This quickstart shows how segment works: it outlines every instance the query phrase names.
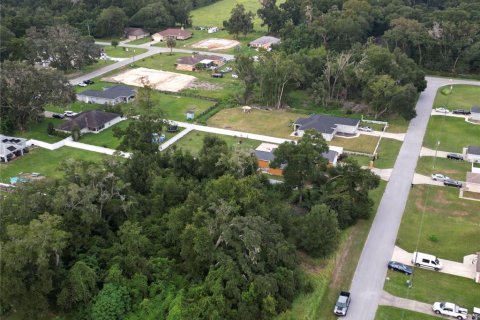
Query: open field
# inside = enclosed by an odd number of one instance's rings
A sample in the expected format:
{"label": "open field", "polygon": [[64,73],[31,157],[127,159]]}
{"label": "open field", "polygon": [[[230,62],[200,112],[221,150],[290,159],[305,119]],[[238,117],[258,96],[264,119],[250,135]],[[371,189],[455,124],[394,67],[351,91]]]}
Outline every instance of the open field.
{"label": "open field", "polygon": [[436,301],[451,301],[463,307],[468,308],[471,313],[473,306],[477,306],[480,299],[480,295],[479,284],[475,283],[472,279],[450,275],[429,270],[415,268],[413,276],[413,286],[409,289],[406,285],[406,280],[410,277],[398,272],[388,270],[387,277],[391,278],[385,282],[384,290],[394,295],[427,303],[432,303]]}
{"label": "open field", "polygon": [[442,89],[449,90],[450,86],[441,87],[438,91],[435,99],[433,107],[435,108],[440,107],[446,108],[451,110],[456,109],[469,109],[475,105],[480,105],[480,86],[464,85],[453,85],[451,94],[445,95],[441,93]]}
{"label": "open field", "polygon": [[181,149],[189,152],[193,155],[198,155],[198,154],[203,146],[203,139],[207,136],[215,136],[220,138],[226,142],[229,147],[238,149],[239,148],[246,151],[252,151],[262,143],[256,140],[244,139],[229,136],[219,135],[215,135],[204,132],[192,131],[173,145],[178,149]]}
{"label": "open field", "polygon": [[117,58],[130,58],[137,55],[144,53],[148,50],[145,49],[139,48],[131,48],[118,46],[116,47],[110,46],[106,46],[105,45],[104,50],[107,56]]}
{"label": "open field", "polygon": [[422,225],[418,251],[433,254],[440,258],[462,262],[465,256],[479,251],[479,242],[472,239],[478,239],[480,215],[480,202],[461,199],[458,198],[459,189],[451,187],[441,187],[426,185],[416,185],[410,193],[396,242],[399,247],[410,252],[415,252],[418,235]]}
{"label": "open field", "polygon": [[113,76],[102,79],[105,81],[118,82],[130,85],[143,87],[146,83],[158,90],[176,92],[180,91],[188,86],[197,79],[194,76],[188,75],[145,68],[138,68],[125,71]]}
{"label": "open field", "polygon": [[378,159],[374,162],[374,166],[378,168],[384,169],[389,168],[393,168],[394,165],[399,152],[403,142],[396,140],[392,139],[382,138],[379,147],[377,151],[378,155]]}
{"label": "open field", "polygon": [[435,316],[431,316],[421,313],[411,311],[404,309],[397,308],[388,306],[379,306],[376,315],[375,320],[433,320],[438,320],[439,318]]}
{"label": "open field", "polygon": [[34,148],[27,154],[13,161],[6,164],[4,163],[0,164],[0,180],[4,182],[9,182],[9,178],[17,175],[22,172],[25,173],[37,172],[47,177],[59,177],[63,175],[62,171],[57,169],[60,167],[63,160],[71,158],[80,160],[93,161],[99,161],[108,155],[67,147],[62,147],[62,148],[52,151],[40,148]]}
{"label": "open field", "polygon": [[299,118],[301,114],[274,110],[266,111],[256,109],[252,109],[250,113],[244,113],[241,108],[230,108],[222,110],[207,121],[208,125],[221,128],[241,131],[260,134],[277,137],[291,139],[295,138],[289,135],[293,132],[292,122]]}
{"label": "open field", "polygon": [[[456,161],[444,158],[424,157],[420,157],[418,160],[416,170],[417,173],[429,176],[434,173],[440,173],[448,176],[453,179],[464,181],[466,177],[466,173],[471,170],[471,163],[464,161]],[[433,168],[434,162],[435,160],[435,168]]]}
{"label": "open field", "polygon": [[370,196],[374,202],[374,213],[370,219],[366,220],[361,220],[354,226],[344,231],[342,235],[342,240],[336,255],[326,259],[309,259],[302,255],[302,268],[307,279],[311,281],[313,288],[312,292],[299,295],[294,301],[292,307],[286,312],[277,317],[277,320],[317,319],[328,320],[336,320],[337,318],[332,311],[339,292],[349,288],[362,250],[375,214],[386,186],[386,182],[381,181],[378,188],[370,192]]}
{"label": "open field", "polygon": [[379,138],[374,136],[360,135],[359,137],[353,138],[334,137],[330,142],[328,142],[329,145],[342,147],[347,150],[372,154],[374,151]]}
{"label": "open field", "polygon": [[435,149],[438,141],[440,141],[439,150],[452,152],[463,153],[463,147],[471,145],[480,145],[480,125],[477,125],[465,122],[463,118],[457,118],[445,116],[431,116],[428,125],[424,140],[423,145],[431,149]]}
{"label": "open field", "polygon": [[47,131],[48,123],[51,122],[55,126],[64,122],[64,120],[58,119],[49,118],[45,118],[39,123],[32,125],[29,130],[25,131],[17,131],[11,135],[13,136],[22,137],[28,139],[34,139],[42,141],[49,143],[55,143],[65,138],[54,136],[48,135]]}

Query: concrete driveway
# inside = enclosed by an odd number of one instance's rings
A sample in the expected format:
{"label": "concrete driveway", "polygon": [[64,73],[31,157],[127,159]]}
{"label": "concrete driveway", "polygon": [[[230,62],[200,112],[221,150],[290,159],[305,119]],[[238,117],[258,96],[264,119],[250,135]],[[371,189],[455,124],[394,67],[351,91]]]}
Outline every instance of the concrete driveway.
{"label": "concrete driveway", "polygon": [[391,306],[399,308],[405,309],[430,315],[431,316],[435,316],[440,318],[444,318],[443,317],[435,314],[432,310],[432,305],[426,303],[420,302],[413,300],[397,297],[390,294],[386,292],[383,292],[380,298],[379,304],[382,305]]}
{"label": "concrete driveway", "polygon": [[[447,156],[450,152],[442,151],[438,151],[434,150],[424,147],[421,148],[420,156],[429,156],[433,157],[446,158]],[[454,160],[453,160],[451,161],[456,161]]]}
{"label": "concrete driveway", "polygon": [[367,132],[363,131],[358,131],[359,133],[363,135],[376,136],[380,136],[384,138],[387,138],[396,140],[400,141],[404,141],[405,137],[405,133],[394,133],[378,131]]}

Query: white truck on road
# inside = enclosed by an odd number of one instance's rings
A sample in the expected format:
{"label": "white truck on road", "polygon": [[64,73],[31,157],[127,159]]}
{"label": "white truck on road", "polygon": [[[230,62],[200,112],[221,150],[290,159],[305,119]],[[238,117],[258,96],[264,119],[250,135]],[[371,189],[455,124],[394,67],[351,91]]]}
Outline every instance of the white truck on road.
{"label": "white truck on road", "polygon": [[436,314],[440,314],[448,316],[453,317],[459,320],[466,320],[468,317],[468,309],[464,308],[458,306],[453,303],[447,302],[435,302],[433,305],[433,310]]}

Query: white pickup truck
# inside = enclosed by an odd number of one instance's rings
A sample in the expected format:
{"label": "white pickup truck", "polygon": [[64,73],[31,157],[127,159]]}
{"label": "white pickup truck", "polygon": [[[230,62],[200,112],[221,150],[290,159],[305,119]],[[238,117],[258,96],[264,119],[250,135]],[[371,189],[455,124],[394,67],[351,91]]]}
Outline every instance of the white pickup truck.
{"label": "white pickup truck", "polygon": [[435,302],[433,305],[433,310],[436,314],[440,314],[456,318],[459,320],[466,320],[468,317],[468,310],[465,308],[460,307],[452,303],[448,302]]}

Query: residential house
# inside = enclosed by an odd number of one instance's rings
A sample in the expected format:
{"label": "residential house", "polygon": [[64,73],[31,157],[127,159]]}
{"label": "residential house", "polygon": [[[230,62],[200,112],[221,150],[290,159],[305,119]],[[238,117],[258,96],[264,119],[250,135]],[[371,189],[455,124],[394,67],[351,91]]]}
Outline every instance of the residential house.
{"label": "residential house", "polygon": [[169,38],[172,38],[176,40],[184,40],[188,39],[192,37],[192,33],[184,30],[182,29],[178,29],[171,28],[158,32],[152,35],[152,39],[155,41],[165,41]]}
{"label": "residential house", "polygon": [[249,43],[249,46],[253,48],[262,48],[266,50],[268,50],[274,45],[278,45],[281,41],[280,39],[275,37],[269,36],[263,36]]}
{"label": "residential house", "polygon": [[70,133],[73,127],[76,125],[78,126],[82,134],[91,132],[93,133],[97,133],[123,120],[120,114],[95,110],[83,112],[73,117],[68,121],[61,124],[57,126],[56,130],[65,132]]}
{"label": "residential house", "polygon": [[480,106],[472,106],[471,111],[470,120],[479,121],[480,121]]}
{"label": "residential house", "polygon": [[465,191],[480,193],[480,173],[468,172],[467,173],[466,178],[466,182],[464,190]]}
{"label": "residential house", "polygon": [[478,146],[468,146],[466,150],[466,160],[470,162],[480,162],[480,147]]}
{"label": "residential house", "polygon": [[150,33],[147,31],[141,28],[133,28],[129,27],[124,29],[124,38],[129,39],[127,40],[132,40],[141,39],[150,36]]}
{"label": "residential house", "polygon": [[360,123],[360,120],[356,119],[337,117],[333,116],[323,115],[314,114],[307,118],[300,118],[295,121],[293,125],[294,129],[294,134],[299,136],[303,136],[304,132],[309,129],[314,129],[321,133],[326,141],[331,141],[335,135],[353,136],[357,134],[358,127]]}
{"label": "residential house", "polygon": [[0,162],[7,162],[19,156],[21,156],[28,151],[26,144],[26,139],[1,135],[0,136]]}
{"label": "residential house", "polygon": [[102,91],[87,90],[77,94],[77,100],[82,101],[88,103],[107,104],[114,105],[123,102],[128,102],[132,100],[135,96],[135,90],[131,87],[123,85],[118,85],[108,88],[107,88]]}
{"label": "residential house", "polygon": [[222,66],[224,63],[223,57],[214,55],[207,55],[197,54],[190,56],[185,57],[177,59],[176,69],[178,70],[191,71],[195,71],[199,65],[203,68],[218,67]]}

